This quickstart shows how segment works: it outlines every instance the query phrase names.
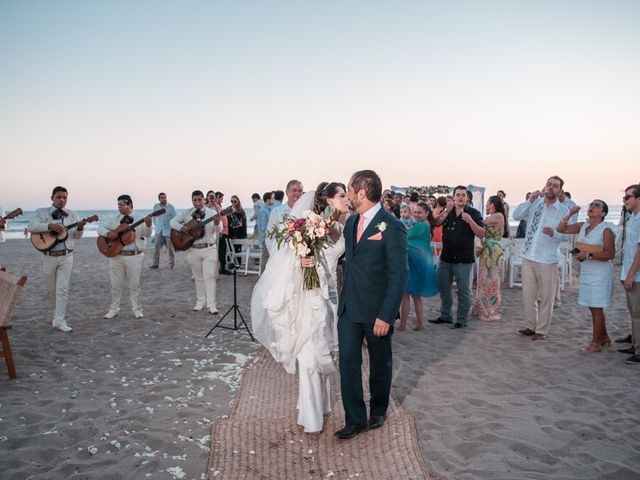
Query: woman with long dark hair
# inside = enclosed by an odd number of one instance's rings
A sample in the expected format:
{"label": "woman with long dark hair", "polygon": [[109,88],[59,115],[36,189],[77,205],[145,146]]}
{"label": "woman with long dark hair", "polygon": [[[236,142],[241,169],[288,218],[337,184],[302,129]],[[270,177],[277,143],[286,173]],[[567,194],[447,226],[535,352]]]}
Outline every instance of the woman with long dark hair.
{"label": "woman with long dark hair", "polygon": [[502,200],[499,196],[490,196],[485,207],[488,215],[484,220],[484,234],[483,243],[479,255],[479,263],[476,293],[474,301],[473,313],[478,315],[480,320],[487,322],[501,320],[501,290],[500,285],[504,254],[501,242],[505,230],[506,218]]}
{"label": "woman with long dark hair", "polygon": [[[252,323],[255,336],[283,366],[288,373],[295,374],[297,369],[299,378],[298,423],[308,433],[320,433],[323,428],[323,416],[332,410],[332,397],[330,393],[330,375],[337,373],[332,354],[338,348],[337,325],[338,292],[336,271],[338,260],[345,250],[341,224],[336,222],[329,234],[332,240],[320,252],[317,260],[313,257],[299,258],[289,246],[284,244],[274,252],[253,291],[251,305]],[[299,219],[309,210],[321,215],[327,206],[333,207],[335,217],[349,212],[345,186],[337,182],[322,182],[314,192],[307,192],[295,204],[290,215]],[[303,289],[303,269],[316,266],[321,287],[310,290]]]}
{"label": "woman with long dark hair", "polygon": [[229,216],[229,238],[234,239],[247,239],[247,223],[246,214],[237,195],[232,195],[231,200],[232,212]]}

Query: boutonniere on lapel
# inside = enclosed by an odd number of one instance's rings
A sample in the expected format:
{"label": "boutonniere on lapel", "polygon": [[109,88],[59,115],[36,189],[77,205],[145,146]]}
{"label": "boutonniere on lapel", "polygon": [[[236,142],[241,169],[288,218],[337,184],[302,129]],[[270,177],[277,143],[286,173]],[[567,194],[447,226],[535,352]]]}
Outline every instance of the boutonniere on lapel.
{"label": "boutonniere on lapel", "polygon": [[387,226],[386,222],[381,222],[375,226],[378,230],[379,231],[375,234],[367,238],[367,240],[382,240],[382,232],[386,231]]}

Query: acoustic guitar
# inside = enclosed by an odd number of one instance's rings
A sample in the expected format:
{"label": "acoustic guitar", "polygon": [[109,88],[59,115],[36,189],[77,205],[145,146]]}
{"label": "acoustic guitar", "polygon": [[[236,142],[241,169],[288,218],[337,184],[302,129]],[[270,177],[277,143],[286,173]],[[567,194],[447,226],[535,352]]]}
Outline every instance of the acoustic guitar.
{"label": "acoustic guitar", "polygon": [[21,208],[17,208],[3,217],[2,218],[3,221],[9,220],[21,215],[22,215],[23,212]]}
{"label": "acoustic guitar", "polygon": [[118,235],[113,240],[103,236],[99,236],[97,240],[97,245],[100,252],[104,255],[110,258],[119,255],[123,248],[136,240],[135,228],[144,222],[147,217],[155,217],[166,213],[166,208],[162,208],[153,212],[142,219],[131,224],[122,224],[112,231]]}
{"label": "acoustic guitar", "polygon": [[97,215],[93,215],[73,224],[67,225],[63,225],[63,230],[60,234],[52,231],[42,232],[31,232],[31,242],[36,249],[42,252],[47,252],[60,243],[66,241],[68,237],[68,231],[76,227],[81,222],[91,223],[100,219]]}
{"label": "acoustic guitar", "polygon": [[2,221],[0,226],[0,230],[5,230],[6,226],[6,220],[9,220],[17,216],[22,215],[22,212],[23,213],[21,208],[17,208],[5,216],[0,218]]}
{"label": "acoustic guitar", "polygon": [[170,237],[175,250],[180,251],[189,250],[195,241],[200,239],[204,236],[205,230],[205,225],[221,217],[232,213],[232,207],[230,206],[217,214],[204,220],[193,219],[183,225],[183,228],[188,226],[189,230],[187,233],[180,230],[172,229]]}

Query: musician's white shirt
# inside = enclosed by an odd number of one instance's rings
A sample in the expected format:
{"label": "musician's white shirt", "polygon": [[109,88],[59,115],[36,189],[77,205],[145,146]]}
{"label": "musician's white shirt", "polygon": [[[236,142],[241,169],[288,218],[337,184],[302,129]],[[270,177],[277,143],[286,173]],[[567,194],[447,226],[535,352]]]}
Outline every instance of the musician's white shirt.
{"label": "musician's white shirt", "polygon": [[[146,238],[150,237],[152,233],[152,227],[149,227],[143,222],[135,228],[136,237],[135,241],[123,248],[123,251],[131,251],[136,249],[140,251],[144,251],[146,243]],[[121,221],[124,216],[122,214],[118,214],[107,219],[99,224],[97,233],[98,235],[107,237],[110,231],[116,229],[121,225]],[[134,219],[134,223],[142,220],[145,216],[136,214],[134,210],[128,215]]]}
{"label": "musician's white shirt", "polygon": [[[69,215],[57,220],[53,219],[52,213],[57,210],[52,204],[52,206],[37,209],[27,228],[31,234],[50,231],[48,226],[51,222],[64,225],[68,225],[79,222],[81,220],[75,212],[66,208],[62,209]],[[50,250],[55,251],[63,250],[66,247],[69,251],[74,249],[74,240],[82,237],[83,232],[74,227],[69,233],[66,241],[58,244]]]}
{"label": "musician's white shirt", "polygon": [[[193,245],[205,244],[218,246],[218,238],[223,229],[222,223],[216,225],[214,220],[205,225],[205,233],[203,238],[195,241]],[[197,210],[192,207],[171,219],[170,224],[173,229],[179,230],[187,223],[193,219],[192,214]],[[203,220],[212,217],[218,213],[216,211],[207,207],[204,207],[205,216],[204,216]]]}

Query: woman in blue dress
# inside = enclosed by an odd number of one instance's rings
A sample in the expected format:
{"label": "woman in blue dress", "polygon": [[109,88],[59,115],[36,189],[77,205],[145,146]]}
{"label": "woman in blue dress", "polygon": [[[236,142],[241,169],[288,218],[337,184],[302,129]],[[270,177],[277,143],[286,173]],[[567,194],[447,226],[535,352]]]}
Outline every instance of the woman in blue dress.
{"label": "woman in blue dress", "polygon": [[430,297],[436,295],[438,291],[436,272],[431,249],[431,235],[434,219],[431,209],[426,203],[420,202],[413,207],[413,214],[416,224],[407,231],[409,248],[408,258],[409,270],[409,276],[407,288],[401,304],[399,331],[405,330],[411,302],[413,300],[416,316],[416,325],[413,330],[423,330],[423,312],[422,297]]}

